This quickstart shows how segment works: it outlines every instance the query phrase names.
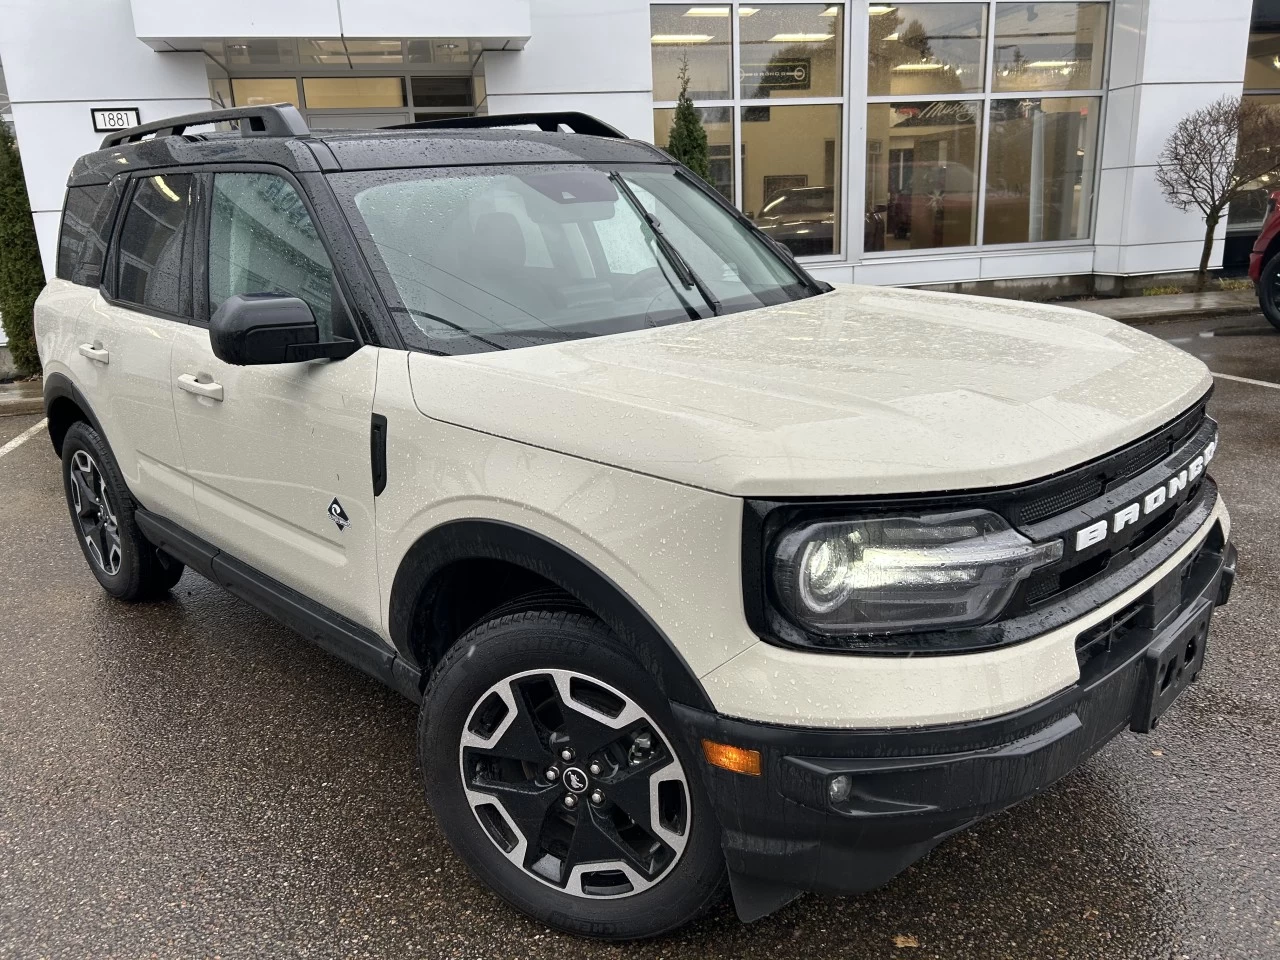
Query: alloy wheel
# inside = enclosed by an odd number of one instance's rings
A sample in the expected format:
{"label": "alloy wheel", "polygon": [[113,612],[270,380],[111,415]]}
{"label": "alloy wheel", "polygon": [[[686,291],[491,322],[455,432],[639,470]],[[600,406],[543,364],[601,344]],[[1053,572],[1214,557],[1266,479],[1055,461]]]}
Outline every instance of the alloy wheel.
{"label": "alloy wheel", "polygon": [[110,503],[102,472],[90,454],[83,450],[76,450],[70,464],[71,497],[81,535],[95,564],[110,577],[120,570],[122,555],[118,516]]}
{"label": "alloy wheel", "polygon": [[581,898],[618,898],[640,893],[660,881],[682,857],[689,835],[692,817],[689,784],[679,759],[655,721],[635,702],[614,687],[580,672],[554,669],[520,673],[494,684],[471,709],[461,738],[460,765],[465,796],[485,834],[514,866],[542,883]]}

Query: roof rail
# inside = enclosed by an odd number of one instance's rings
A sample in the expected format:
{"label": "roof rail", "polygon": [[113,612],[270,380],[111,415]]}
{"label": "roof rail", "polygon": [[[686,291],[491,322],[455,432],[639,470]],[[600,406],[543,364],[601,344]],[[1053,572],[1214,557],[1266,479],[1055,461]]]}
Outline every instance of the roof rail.
{"label": "roof rail", "polygon": [[544,132],[558,132],[562,125],[568,127],[572,133],[619,139],[629,139],[620,130],[598,119],[577,111],[535,112],[495,115],[471,116],[437,120],[431,120],[390,126],[382,129],[479,129],[534,125]]}
{"label": "roof rail", "polygon": [[151,122],[109,134],[103,141],[100,149],[108,149],[124,143],[135,142],[150,134],[160,137],[181,135],[187,127],[230,121],[242,121],[239,126],[243,136],[308,136],[310,131],[304,119],[295,107],[286,103],[278,103],[205,111]]}

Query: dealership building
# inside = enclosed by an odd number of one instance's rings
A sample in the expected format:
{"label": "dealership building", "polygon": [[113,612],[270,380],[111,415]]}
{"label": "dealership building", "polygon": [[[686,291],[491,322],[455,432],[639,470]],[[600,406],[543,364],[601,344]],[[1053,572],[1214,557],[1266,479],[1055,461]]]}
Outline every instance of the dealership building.
{"label": "dealership building", "polygon": [[[66,177],[76,156],[96,148],[110,126],[225,106],[291,102],[314,129],[385,126],[461,115],[573,110],[596,115],[631,136],[666,144],[683,71],[709,137],[713,185],[825,280],[914,285],[1072,277],[1123,278],[1194,269],[1203,243],[1203,220],[1165,203],[1154,175],[1158,152],[1178,118],[1225,95],[1249,94],[1280,101],[1280,13],[1270,1],[1192,0],[933,0],[929,2],[745,2],[653,3],[629,0],[0,0],[0,62],[7,99],[0,94],[0,112],[16,129],[46,270],[52,271]],[[1222,235],[1256,232],[1260,207],[1237,210]]]}

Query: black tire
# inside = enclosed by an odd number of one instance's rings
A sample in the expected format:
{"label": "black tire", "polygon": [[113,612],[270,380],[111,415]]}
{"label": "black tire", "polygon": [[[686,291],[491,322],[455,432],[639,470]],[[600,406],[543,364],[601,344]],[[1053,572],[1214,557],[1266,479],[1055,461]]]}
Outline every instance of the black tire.
{"label": "black tire", "polygon": [[[477,877],[513,906],[546,925],[576,935],[613,940],[648,938],[671,931],[702,915],[724,895],[726,875],[716,819],[701,783],[696,759],[679,735],[668,702],[650,675],[624,649],[605,625],[588,614],[541,609],[509,613],[473,628],[455,644],[433,673],[420,713],[418,741],[427,797],[450,844]],[[557,732],[542,724],[542,713],[528,712],[538,736],[519,743],[536,742],[552,756],[573,743],[588,744],[589,732],[606,727],[565,704],[551,673],[588,678],[573,696],[579,704],[611,687],[635,718],[616,741],[565,764],[561,780],[548,783],[537,761],[516,766],[463,744],[464,732],[483,728],[483,710],[495,710],[505,719],[506,702],[494,690],[501,688],[531,704],[539,683],[553,696],[539,702],[571,720]],[[615,822],[617,836],[641,821],[626,818],[622,796],[629,796],[631,810],[638,796],[659,796],[658,810],[645,803],[652,827],[670,811],[685,844],[680,852],[649,833],[634,832],[657,865],[673,854],[640,888],[599,866],[608,860],[586,857],[573,894],[565,889],[579,830],[585,830],[581,850],[599,850],[598,840]],[[498,847],[504,835],[509,847],[526,834],[513,832],[514,821],[485,804],[484,785],[503,781],[489,778],[490,762],[512,770],[517,789],[555,796],[530,822],[539,823],[539,850],[550,850],[559,843],[563,858],[541,855],[542,872],[557,875],[541,879]],[[463,779],[477,771],[469,785],[481,792],[482,805],[473,810]],[[567,809],[569,794],[581,783],[575,810]],[[508,734],[493,733],[493,747],[502,747]],[[611,799],[596,791],[615,791],[617,810],[610,810]],[[684,784],[661,782],[682,773]],[[491,826],[481,825],[481,814],[488,814]],[[600,896],[600,889],[623,893]],[[630,753],[620,753],[629,737]],[[506,719],[492,723],[500,731]]]}
{"label": "black tire", "polygon": [[153,599],[163,595],[179,581],[184,569],[180,562],[160,553],[143,535],[134,518],[135,505],[106,441],[86,422],[76,422],[66,432],[62,451],[64,489],[75,535],[91,571],[106,592],[117,599],[128,601]]}
{"label": "black tire", "polygon": [[1258,286],[1258,291],[1260,306],[1265,317],[1275,328],[1280,329],[1280,254],[1276,254],[1266,264],[1263,269]]}

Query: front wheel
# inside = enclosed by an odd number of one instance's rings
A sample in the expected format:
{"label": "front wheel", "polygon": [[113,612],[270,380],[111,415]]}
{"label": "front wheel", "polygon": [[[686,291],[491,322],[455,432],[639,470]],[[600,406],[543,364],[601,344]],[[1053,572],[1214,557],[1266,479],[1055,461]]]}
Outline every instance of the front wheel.
{"label": "front wheel", "polygon": [[1258,291],[1260,306],[1264,315],[1273,326],[1280,330],[1280,254],[1276,254],[1264,266],[1258,286]]}
{"label": "front wheel", "polygon": [[452,846],[479,877],[507,901],[543,923],[568,932],[609,939],[632,939],[659,935],[689,922],[714,904],[722,892],[725,872],[716,822],[687,749],[677,737],[669,705],[645,670],[633,661],[601,622],[582,614],[534,610],[504,616],[480,625],[461,638],[436,670],[422,707],[418,742],[429,800]]}

